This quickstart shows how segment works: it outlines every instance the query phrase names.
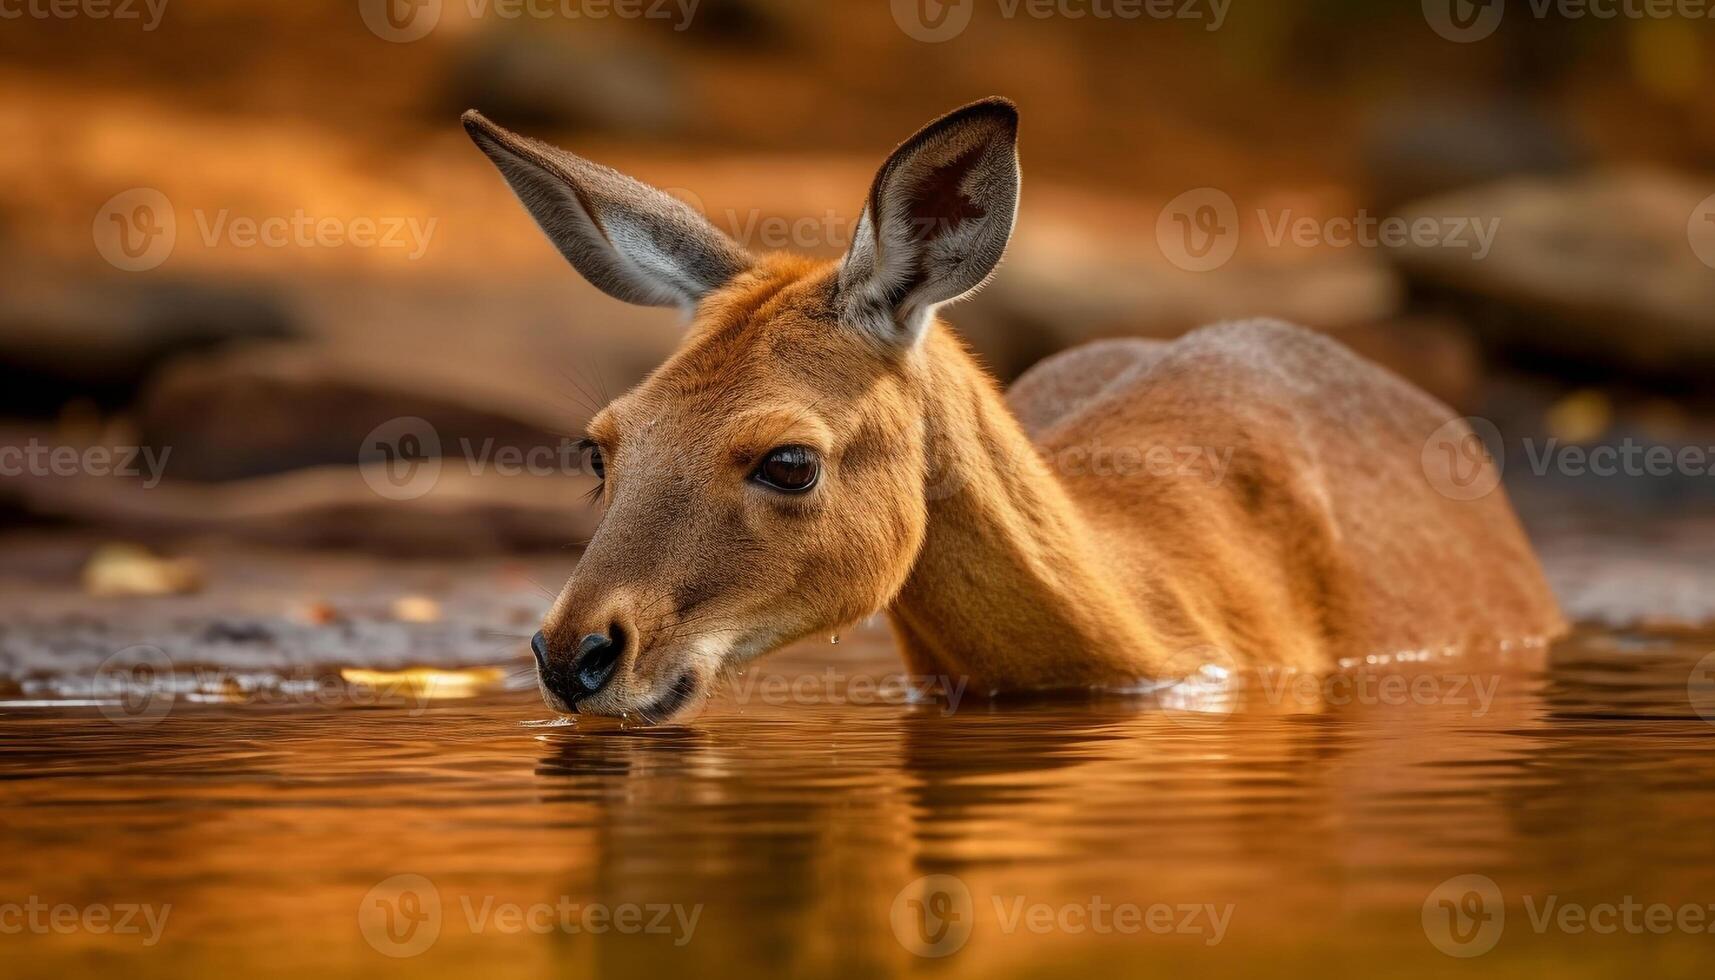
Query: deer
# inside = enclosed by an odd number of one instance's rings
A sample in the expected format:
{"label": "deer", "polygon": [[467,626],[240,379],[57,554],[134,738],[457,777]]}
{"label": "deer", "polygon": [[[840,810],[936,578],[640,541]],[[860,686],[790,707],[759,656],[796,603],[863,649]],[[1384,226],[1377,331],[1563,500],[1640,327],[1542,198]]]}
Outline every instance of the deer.
{"label": "deer", "polygon": [[[1169,341],[1114,337],[1044,359],[1004,392],[940,314],[993,277],[1013,232],[1019,197],[1018,108],[1005,98],[986,98],[937,118],[897,147],[878,170],[841,259],[750,253],[690,205],[625,175],[467,112],[462,124],[551,242],[587,281],[616,300],[681,310],[687,329],[671,357],[589,419],[584,442],[601,512],[598,525],[531,642],[542,697],[555,712],[670,721],[698,710],[726,677],[774,649],[885,613],[910,676],[958,676],[988,694],[1131,689],[1189,678],[1213,664],[1326,672],[1376,655],[1545,641],[1566,630],[1553,595],[1503,488],[1480,494],[1449,492],[1432,477],[1428,440],[1476,438],[1451,408],[1319,332],[1265,319],[1210,324]],[[1461,485],[1493,476],[1493,460],[1479,454]]]}

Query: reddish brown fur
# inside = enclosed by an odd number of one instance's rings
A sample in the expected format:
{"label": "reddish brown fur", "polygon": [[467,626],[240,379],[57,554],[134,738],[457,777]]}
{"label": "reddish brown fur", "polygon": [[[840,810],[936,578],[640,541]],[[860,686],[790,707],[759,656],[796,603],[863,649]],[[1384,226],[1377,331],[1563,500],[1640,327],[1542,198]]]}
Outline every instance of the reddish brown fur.
{"label": "reddish brown fur", "polygon": [[[617,623],[638,641],[620,677],[579,709],[611,713],[644,708],[683,675],[704,691],[723,668],[887,608],[913,672],[964,676],[981,690],[1131,684],[1185,667],[1182,651],[1214,645],[1241,662],[1328,670],[1347,657],[1556,634],[1563,625],[1502,491],[1465,503],[1436,494],[1418,464],[1423,441],[1453,414],[1407,384],[1318,335],[1271,322],[1210,327],[1170,344],[1119,342],[1069,352],[1039,365],[1015,387],[1011,406],[950,331],[937,321],[916,347],[897,348],[840,326],[833,302],[836,265],[774,255],[702,302],[682,348],[644,382],[604,410],[589,427],[607,457],[607,516],[547,622],[551,648]],[[1220,480],[1210,465],[1181,474],[1096,474],[1070,462],[1091,446],[1231,451]],[[825,459],[823,482],[803,499],[772,494],[743,479],[762,453],[788,442],[816,447]]]}

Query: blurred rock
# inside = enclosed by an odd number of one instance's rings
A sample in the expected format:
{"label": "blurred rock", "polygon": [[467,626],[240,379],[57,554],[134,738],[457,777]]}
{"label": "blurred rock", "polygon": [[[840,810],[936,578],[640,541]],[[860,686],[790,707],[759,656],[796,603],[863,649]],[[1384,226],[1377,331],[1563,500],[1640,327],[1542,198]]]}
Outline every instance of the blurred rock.
{"label": "blurred rock", "polygon": [[1390,105],[1369,127],[1362,149],[1369,188],[1368,201],[1387,212],[1413,201],[1458,189],[1514,176],[1566,174],[1581,164],[1587,155],[1568,133],[1537,107],[1519,103],[1492,102],[1482,105],[1441,106],[1417,104]]}
{"label": "blurred rock", "polygon": [[477,555],[508,552],[563,551],[593,534],[596,512],[585,498],[595,479],[582,476],[473,473],[448,464],[419,496],[402,499],[380,494],[357,467],[323,467],[220,484],[168,480],[152,487],[99,475],[23,475],[0,483],[0,498],[16,499],[32,515],[72,521],[130,539],[176,540],[195,534],[280,545],[351,549],[405,556]]}
{"label": "blurred rock", "polygon": [[439,439],[442,453],[480,461],[504,450],[556,449],[564,437],[491,406],[460,404],[428,386],[399,389],[378,378],[348,375],[316,347],[279,347],[180,359],[151,384],[130,415],[141,445],[171,449],[166,475],[177,480],[221,481],[254,477],[321,465],[355,465],[373,431],[395,419],[423,419]]}
{"label": "blurred rock", "polygon": [[686,121],[685,110],[694,104],[674,61],[630,34],[614,31],[550,30],[532,23],[527,30],[504,26],[477,35],[449,73],[447,119],[472,106],[513,129],[540,127],[573,132],[596,132],[657,138],[680,132]]}
{"label": "blurred rock", "polygon": [[[1538,359],[1547,358],[1584,365],[1592,372],[1612,377],[1615,371],[1699,383],[1715,365],[1715,271],[1693,251],[1694,215],[1712,187],[1660,171],[1592,174],[1574,178],[1512,180],[1421,201],[1400,211],[1407,220],[1473,216],[1500,222],[1492,252],[1479,261],[1466,250],[1412,244],[1391,251],[1411,283],[1418,305],[1446,305],[1473,321],[1483,343]],[[1715,227],[1705,232],[1715,255]]]}
{"label": "blurred rock", "polygon": [[1440,317],[1406,317],[1331,332],[1332,336],[1363,356],[1407,379],[1456,410],[1467,413],[1474,409],[1483,377],[1483,360],[1477,344],[1467,327],[1457,321]]}
{"label": "blurred rock", "polygon": [[53,418],[69,403],[83,399],[106,411],[128,403],[148,377],[163,363],[185,352],[208,350],[240,342],[290,336],[292,321],[271,290],[197,280],[125,279],[108,276],[45,275],[14,269],[0,298],[0,417]]}

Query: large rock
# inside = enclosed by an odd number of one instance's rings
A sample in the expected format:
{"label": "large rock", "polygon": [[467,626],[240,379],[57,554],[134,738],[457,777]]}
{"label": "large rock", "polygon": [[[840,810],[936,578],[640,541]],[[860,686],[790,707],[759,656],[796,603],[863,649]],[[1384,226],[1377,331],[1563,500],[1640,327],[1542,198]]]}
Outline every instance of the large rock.
{"label": "large rock", "polygon": [[1437,221],[1451,217],[1478,217],[1500,223],[1491,253],[1478,260],[1468,250],[1415,244],[1392,251],[1423,303],[1449,302],[1476,323],[1485,342],[1527,354],[1579,361],[1610,374],[1617,368],[1647,375],[1702,379],[1715,364],[1715,223],[1696,220],[1715,210],[1709,202],[1715,181],[1701,183],[1664,172],[1595,173],[1574,178],[1511,180],[1424,200],[1402,210],[1401,217]]}
{"label": "large rock", "polygon": [[82,399],[103,410],[125,405],[160,366],[182,353],[215,349],[242,342],[287,337],[292,331],[290,316],[274,290],[197,278],[136,279],[110,273],[83,275],[22,267],[9,260],[8,288],[0,297],[0,417],[54,417],[69,403]]}

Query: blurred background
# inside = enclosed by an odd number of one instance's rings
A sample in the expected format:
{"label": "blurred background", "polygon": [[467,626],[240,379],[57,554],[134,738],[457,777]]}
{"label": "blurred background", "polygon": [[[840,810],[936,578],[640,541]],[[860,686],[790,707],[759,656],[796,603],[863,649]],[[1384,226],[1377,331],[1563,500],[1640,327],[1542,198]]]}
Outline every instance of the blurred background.
{"label": "blurred background", "polygon": [[[456,122],[466,107],[672,190],[750,247],[840,255],[873,171],[893,145],[938,113],[993,93],[1020,103],[1025,184],[1017,235],[999,280],[948,316],[1004,380],[1068,345],[1114,335],[1170,336],[1221,318],[1276,315],[1328,332],[1491,426],[1482,428],[1563,595],[1586,617],[1698,619],[1709,601],[1715,461],[1679,455],[1661,472],[1580,469],[1567,447],[1715,448],[1715,20],[1689,16],[1600,18],[1520,5],[1344,0],[1181,0],[1172,4],[745,0],[299,0],[127,0],[109,5],[14,5],[0,28],[0,364],[0,480],[1,576],[30,594],[100,578],[91,558],[115,543],[117,587],[182,591],[206,585],[205,568],[126,564],[225,542],[402,557],[566,554],[591,523],[576,464],[524,475],[483,465],[499,449],[553,451],[595,408],[660,362],[680,337],[674,313],[623,306],[582,282],[547,244]],[[427,484],[400,491],[364,477],[403,447],[410,458],[453,457]]]}
{"label": "blurred background", "polygon": [[[1708,935],[1695,932],[1621,936],[1544,931],[1523,901],[1686,903],[1708,922],[1715,697],[1715,18],[1715,4],[1461,0],[0,0],[0,914],[27,898],[96,911],[136,901],[175,909],[159,954],[91,929],[0,937],[8,976],[382,975],[645,976],[681,971],[820,976],[1096,974],[1518,976],[1708,975]],[[466,108],[671,190],[750,247],[840,255],[876,166],[921,124],[965,102],[998,93],[1019,103],[1024,186],[1016,236],[997,280],[946,316],[1003,380],[1058,350],[1103,336],[1171,336],[1225,317],[1281,316],[1335,336],[1473,418],[1578,633],[1509,664],[1425,663],[1434,697],[1409,703],[1328,697],[1159,711],[1133,697],[996,705],[868,704],[841,688],[902,669],[883,627],[813,638],[756,666],[694,724],[651,728],[546,718],[525,647],[592,529],[585,461],[563,451],[589,415],[668,356],[682,334],[674,312],[625,306],[584,283],[549,245],[457,122]],[[1231,937],[999,934],[987,900],[1207,902],[1239,907]],[[506,935],[459,923],[460,901],[553,902],[673,902],[709,911],[694,946],[653,936]],[[954,874],[980,929],[958,958],[928,960],[898,914]],[[1430,927],[1478,871],[1513,904],[1507,937],[1488,959]],[[1425,476],[1458,471],[1474,450],[1425,435]],[[807,678],[828,685],[771,705],[751,685]],[[447,903],[420,945],[408,897]]]}

